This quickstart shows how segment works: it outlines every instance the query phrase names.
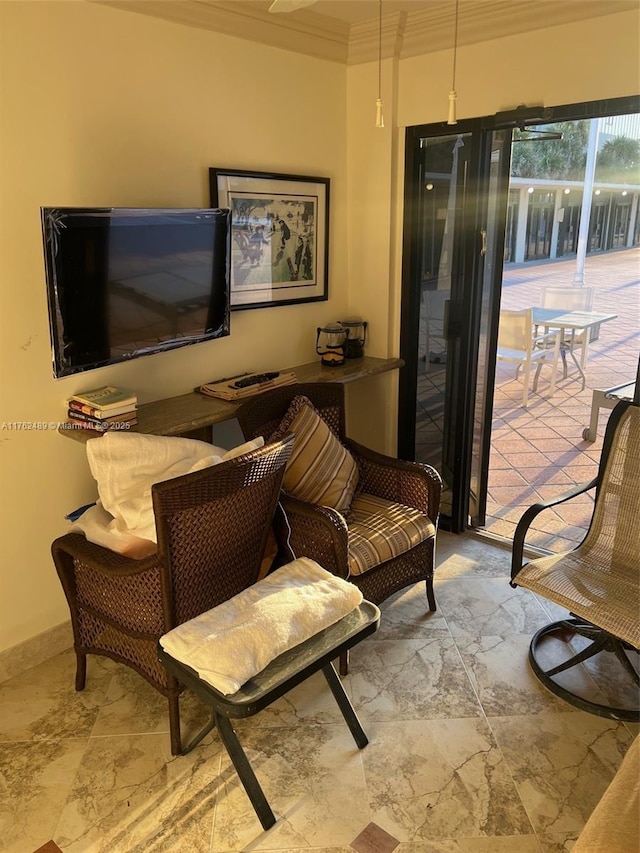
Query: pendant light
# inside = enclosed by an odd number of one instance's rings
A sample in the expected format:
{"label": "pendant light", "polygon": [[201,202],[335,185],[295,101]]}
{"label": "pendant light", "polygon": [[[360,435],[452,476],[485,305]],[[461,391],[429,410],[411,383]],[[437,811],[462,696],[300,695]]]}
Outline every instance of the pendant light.
{"label": "pendant light", "polygon": [[379,1],[378,44],[378,97],[376,101],[376,113],[375,128],[384,128],[383,105],[381,94],[382,53],[382,0]]}
{"label": "pendant light", "polygon": [[456,110],[456,103],[457,99],[456,86],[456,69],[457,53],[458,31],[459,9],[459,0],[455,0],[455,20],[454,33],[453,56],[453,62],[452,85],[449,95],[448,125],[457,125]]}

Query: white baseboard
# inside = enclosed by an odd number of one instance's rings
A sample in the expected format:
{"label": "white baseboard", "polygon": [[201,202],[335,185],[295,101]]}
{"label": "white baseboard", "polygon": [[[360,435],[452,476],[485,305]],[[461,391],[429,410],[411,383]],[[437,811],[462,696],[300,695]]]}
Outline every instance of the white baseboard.
{"label": "white baseboard", "polygon": [[73,646],[73,635],[70,621],[67,621],[0,653],[0,683],[5,681],[53,657],[63,651]]}

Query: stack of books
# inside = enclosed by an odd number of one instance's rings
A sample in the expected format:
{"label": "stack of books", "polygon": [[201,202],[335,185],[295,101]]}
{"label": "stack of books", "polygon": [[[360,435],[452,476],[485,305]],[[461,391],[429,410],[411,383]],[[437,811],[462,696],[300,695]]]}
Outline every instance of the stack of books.
{"label": "stack of books", "polygon": [[206,395],[229,401],[239,401],[281,386],[295,383],[299,380],[293,372],[270,372],[262,373],[245,374],[239,377],[214,381],[200,386],[197,390]]}
{"label": "stack of books", "polygon": [[131,392],[112,386],[104,386],[73,395],[67,400],[68,412],[68,421],[78,427],[101,431],[112,429],[126,430],[131,428],[137,424],[137,396]]}

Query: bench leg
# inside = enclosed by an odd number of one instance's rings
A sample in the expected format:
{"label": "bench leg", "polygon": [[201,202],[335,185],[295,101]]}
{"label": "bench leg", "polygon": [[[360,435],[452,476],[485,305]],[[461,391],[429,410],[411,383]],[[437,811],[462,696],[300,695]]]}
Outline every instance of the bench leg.
{"label": "bench leg", "polygon": [[266,830],[273,826],[276,820],[243,749],[228,718],[215,712],[215,721],[221,738],[262,826]]}
{"label": "bench leg", "polygon": [[338,705],[359,749],[364,748],[368,743],[368,739],[363,729],[352,705],[348,697],[332,663],[330,662],[321,669],[335,698]]}

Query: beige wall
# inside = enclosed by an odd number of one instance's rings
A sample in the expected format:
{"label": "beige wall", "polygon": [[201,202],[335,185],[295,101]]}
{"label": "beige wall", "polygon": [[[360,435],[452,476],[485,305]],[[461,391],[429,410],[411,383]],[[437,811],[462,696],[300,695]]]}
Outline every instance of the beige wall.
{"label": "beige wall", "polygon": [[[188,391],[200,382],[243,370],[286,367],[315,359],[315,327],[346,313],[346,155],[344,146],[346,71],[342,66],[97,5],[54,1],[1,3],[2,152],[1,381],[1,422],[63,420],[67,394],[108,381],[135,389],[142,402]],[[222,166],[331,177],[330,302],[232,313],[232,334],[227,338],[66,379],[52,379],[39,215],[39,206],[208,206],[208,166]],[[50,431],[14,432],[0,429],[1,479],[0,651],[68,619],[68,611],[49,553],[51,540],[66,530],[65,513],[95,497],[83,446]]]}
{"label": "beige wall", "polygon": [[[44,2],[0,2],[2,113],[0,303],[1,422],[61,420],[65,396],[88,385],[109,382],[135,388],[143,402],[187,391],[197,383],[234,370],[282,367],[314,359],[315,325],[349,313],[361,313],[370,322],[369,354],[383,356],[397,354],[401,255],[403,130],[393,126],[445,120],[452,55],[439,53],[400,62],[384,61],[385,131],[373,129],[378,68],[371,64],[349,68],[88,3]],[[208,204],[207,168],[214,165],[327,176],[331,178],[330,302],[233,313],[230,338],[98,371],[87,377],[52,380],[39,219],[40,205],[200,206]],[[17,432],[1,429],[0,652],[68,619],[68,612],[49,554],[50,541],[65,530],[64,513],[95,497],[82,446],[49,431]],[[638,93],[637,15],[617,15],[466,48],[458,56],[459,117],[487,114],[522,102],[556,104]],[[391,450],[394,442],[396,376],[389,375],[360,382],[349,389],[349,416],[353,435],[377,448]]]}

